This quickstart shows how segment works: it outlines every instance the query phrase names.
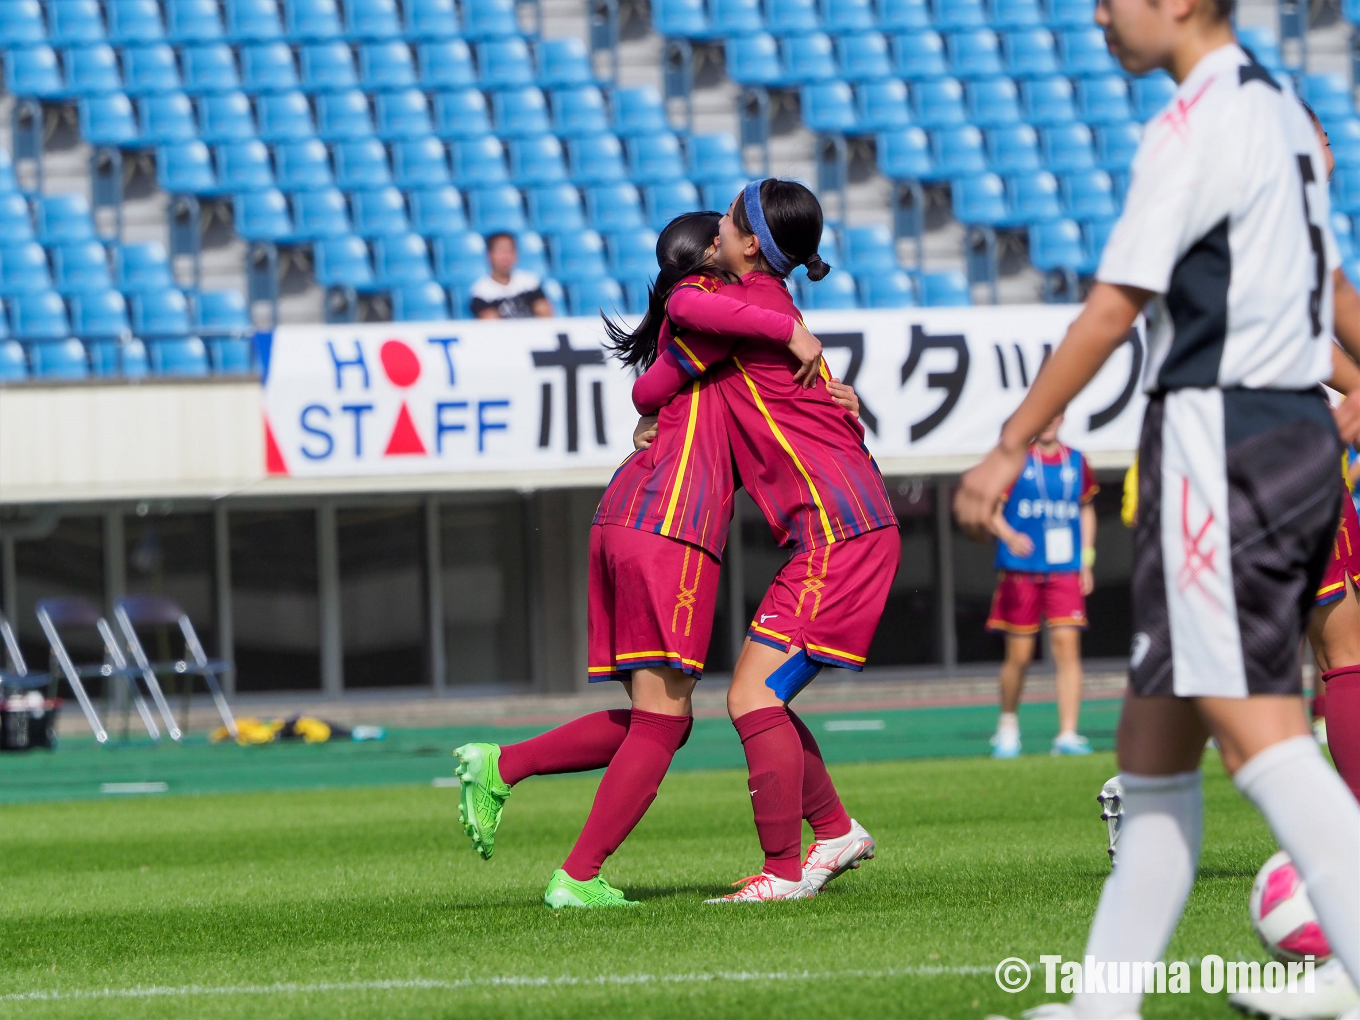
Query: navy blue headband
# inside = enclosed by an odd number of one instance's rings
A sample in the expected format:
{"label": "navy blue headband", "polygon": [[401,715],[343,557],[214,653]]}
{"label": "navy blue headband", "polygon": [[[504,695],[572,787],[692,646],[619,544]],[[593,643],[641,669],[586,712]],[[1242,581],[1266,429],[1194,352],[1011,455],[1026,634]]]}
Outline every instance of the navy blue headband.
{"label": "navy blue headband", "polygon": [[771,267],[781,277],[788,275],[794,267],[794,263],[775,243],[765,218],[760,200],[760,191],[763,181],[756,180],[749,183],[744,190],[744,201],[747,217],[760,244],[760,250]]}

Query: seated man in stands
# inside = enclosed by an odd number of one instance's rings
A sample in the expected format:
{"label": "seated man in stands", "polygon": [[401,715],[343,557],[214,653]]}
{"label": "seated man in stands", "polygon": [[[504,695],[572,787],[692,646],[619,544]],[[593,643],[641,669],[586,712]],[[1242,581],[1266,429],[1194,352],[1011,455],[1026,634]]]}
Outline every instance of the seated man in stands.
{"label": "seated man in stands", "polygon": [[502,232],[490,235],[487,239],[487,254],[490,273],[476,280],[470,290],[470,304],[473,315],[480,319],[503,319],[536,317],[552,317],[555,313],[552,304],[545,295],[540,278],[533,273],[517,270],[517,243],[512,234]]}

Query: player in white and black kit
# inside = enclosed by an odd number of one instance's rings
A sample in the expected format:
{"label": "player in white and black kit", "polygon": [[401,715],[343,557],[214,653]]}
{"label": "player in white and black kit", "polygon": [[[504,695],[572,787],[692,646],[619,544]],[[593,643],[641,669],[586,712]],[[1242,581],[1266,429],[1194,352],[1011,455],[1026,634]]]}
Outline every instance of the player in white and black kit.
{"label": "player in white and black kit", "polygon": [[[1352,980],[1360,978],[1360,808],[1314,742],[1301,698],[1300,640],[1338,521],[1340,438],[1318,384],[1330,376],[1336,246],[1332,238],[1322,153],[1308,116],[1234,41],[1230,0],[1103,0],[1096,13],[1114,55],[1134,75],[1163,67],[1180,83],[1172,101],[1147,125],[1135,160],[1125,209],[1109,241],[1085,307],[1005,428],[997,448],[963,479],[955,507],[962,526],[977,538],[986,535],[998,501],[1019,473],[1032,437],[1094,377],[1145,307],[1149,318],[1148,405],[1139,451],[1140,487],[1133,584],[1134,642],[1117,746],[1124,789],[1119,865],[1105,885],[1085,953],[1101,963],[1160,961],[1194,882],[1202,829],[1200,758],[1211,734],[1236,785],[1260,809],[1301,872],[1339,964],[1311,995],[1278,993],[1271,1016],[1360,1017]],[[1104,987],[1026,1016],[1091,1020],[1138,1017],[1141,992]]]}

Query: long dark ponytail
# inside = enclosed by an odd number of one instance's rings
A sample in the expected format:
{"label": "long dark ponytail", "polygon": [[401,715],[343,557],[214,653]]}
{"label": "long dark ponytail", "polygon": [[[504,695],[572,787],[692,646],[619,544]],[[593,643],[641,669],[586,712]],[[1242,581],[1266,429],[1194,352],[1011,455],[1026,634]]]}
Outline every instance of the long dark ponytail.
{"label": "long dark ponytail", "polygon": [[602,314],[608,341],[606,345],[624,365],[646,369],[656,358],[659,335],[666,316],[666,302],[676,284],[686,277],[697,274],[716,275],[708,253],[717,233],[720,213],[702,211],[682,214],[671,221],[662,231],[657,242],[656,253],[660,271],[649,291],[647,312],[639,324],[630,331]]}
{"label": "long dark ponytail", "polygon": [[[808,279],[815,282],[824,278],[831,268],[817,253],[823,230],[823,213],[817,198],[808,188],[796,181],[767,178],[761,184],[759,190],[760,204],[773,241],[793,264],[806,266]],[[745,234],[754,234],[743,193],[737,196],[732,212],[733,224]]]}

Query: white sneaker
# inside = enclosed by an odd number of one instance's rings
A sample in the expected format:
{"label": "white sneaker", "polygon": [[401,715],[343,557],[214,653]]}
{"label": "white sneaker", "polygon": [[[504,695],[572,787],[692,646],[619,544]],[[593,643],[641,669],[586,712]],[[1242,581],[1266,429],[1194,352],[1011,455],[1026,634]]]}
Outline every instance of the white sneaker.
{"label": "white sneaker", "polygon": [[803,879],[812,893],[818,892],[834,879],[848,870],[857,869],[863,861],[872,859],[875,855],[875,842],[869,833],[855,820],[851,818],[851,827],[848,833],[841,837],[813,842],[808,850],[803,863]]}
{"label": "white sneaker", "polygon": [[1092,750],[1088,739],[1075,732],[1059,734],[1054,740],[1050,752],[1052,756],[1083,756],[1091,754]]}
{"label": "white sneaker", "polygon": [[[1027,1010],[1020,1015],[1024,1020],[1082,1020],[1068,1003],[1049,1003]],[[1115,1020],[1141,1020],[1140,1014],[1125,1014]],[[1007,1018],[995,1015],[990,1015],[985,1020],[1007,1020]]]}
{"label": "white sneaker", "polygon": [[737,892],[721,897],[705,900],[704,904],[748,903],[803,899],[812,897],[817,893],[802,879],[796,881],[784,880],[772,875],[762,873],[732,883],[739,888]]}
{"label": "white sneaker", "polygon": [[1021,741],[1019,729],[1011,727],[999,728],[991,739],[992,755],[993,759],[1010,759],[1018,757],[1021,752]]}
{"label": "white sneaker", "polygon": [[1228,996],[1228,1003],[1243,1013],[1268,1020],[1339,1020],[1343,1017],[1360,1017],[1360,994],[1338,961],[1333,959],[1315,968],[1315,988],[1313,992],[1238,992]]}

